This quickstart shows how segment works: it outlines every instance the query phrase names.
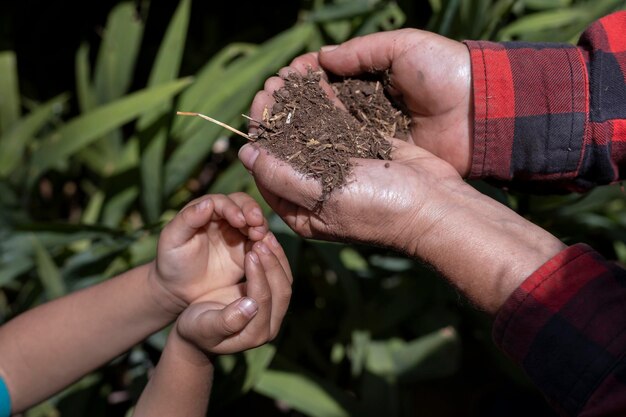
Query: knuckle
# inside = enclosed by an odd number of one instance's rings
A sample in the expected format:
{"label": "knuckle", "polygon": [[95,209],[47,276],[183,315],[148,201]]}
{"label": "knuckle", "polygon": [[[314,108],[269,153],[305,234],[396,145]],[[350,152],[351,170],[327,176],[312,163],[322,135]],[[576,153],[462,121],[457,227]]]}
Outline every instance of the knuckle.
{"label": "knuckle", "polygon": [[238,313],[234,312],[235,313],[221,315],[221,319],[220,326],[223,331],[225,335],[231,335],[239,331],[239,327],[238,324],[239,320]]}
{"label": "knuckle", "polygon": [[285,286],[285,287],[281,289],[277,295],[281,301],[285,302],[286,301],[288,302],[291,298],[293,290],[292,290],[291,286]]}

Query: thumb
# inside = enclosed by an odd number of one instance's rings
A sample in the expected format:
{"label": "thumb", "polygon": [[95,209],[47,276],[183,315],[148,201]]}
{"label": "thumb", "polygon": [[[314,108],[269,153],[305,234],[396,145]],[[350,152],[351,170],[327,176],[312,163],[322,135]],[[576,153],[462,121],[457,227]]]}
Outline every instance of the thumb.
{"label": "thumb", "polygon": [[163,239],[167,240],[168,244],[175,248],[185,244],[197,233],[199,229],[207,224],[211,220],[215,207],[214,201],[209,197],[205,196],[193,201],[185,206],[166,226],[164,230]]}
{"label": "thumb", "polygon": [[367,73],[385,70],[391,67],[395,58],[394,54],[399,50],[395,47],[404,36],[404,31],[401,30],[397,31],[383,32],[355,38],[336,46],[326,46],[322,48],[319,54],[319,61],[323,68],[332,73],[343,76],[351,76],[363,73]]}
{"label": "thumb", "polygon": [[229,337],[243,330],[256,314],[258,310],[258,306],[255,300],[248,297],[244,297],[237,300],[223,308],[216,308],[216,303],[206,302],[193,304],[186,309],[181,315],[177,323],[177,330],[181,337],[193,343],[200,348],[206,351],[210,351],[224,340]]}
{"label": "thumb", "polygon": [[279,197],[289,201],[299,206],[311,210],[317,204],[322,193],[322,191],[319,181],[306,177],[305,175],[297,172],[287,163],[278,159],[265,149],[253,144],[246,144],[239,150],[239,158],[243,164],[253,175],[258,186],[266,190]]}

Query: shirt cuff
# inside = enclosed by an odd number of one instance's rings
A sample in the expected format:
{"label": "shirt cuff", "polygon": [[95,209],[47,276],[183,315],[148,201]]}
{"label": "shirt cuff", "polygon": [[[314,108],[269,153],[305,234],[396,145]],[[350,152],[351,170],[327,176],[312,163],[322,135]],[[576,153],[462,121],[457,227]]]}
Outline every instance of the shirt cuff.
{"label": "shirt cuff", "polygon": [[[602,384],[612,380],[611,375],[623,359],[626,348],[626,289],[625,283],[626,272],[603,258],[589,247],[582,243],[563,250],[532,274],[507,300],[497,315],[494,325],[493,334],[496,344],[515,361],[521,364],[525,371],[556,409],[564,415],[577,415],[589,405],[590,399]],[[621,385],[621,394],[626,393],[626,385]]]}
{"label": "shirt cuff", "polygon": [[471,55],[474,109],[474,140],[470,178],[502,181],[521,180],[561,181],[574,175],[581,161],[587,114],[587,72],[582,54],[574,45],[513,42],[499,43],[484,41],[465,41]]}
{"label": "shirt cuff", "polygon": [[0,417],[10,417],[11,413],[11,400],[9,392],[4,380],[0,377]]}

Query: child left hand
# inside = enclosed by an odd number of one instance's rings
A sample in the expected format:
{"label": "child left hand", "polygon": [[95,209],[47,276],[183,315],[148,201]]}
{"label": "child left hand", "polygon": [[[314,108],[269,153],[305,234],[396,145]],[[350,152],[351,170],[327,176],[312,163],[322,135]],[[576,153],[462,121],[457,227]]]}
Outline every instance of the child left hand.
{"label": "child left hand", "polygon": [[183,339],[191,343],[204,352],[212,354],[225,354],[239,352],[259,346],[275,338],[279,331],[283,319],[287,311],[291,295],[292,275],[284,252],[273,236],[269,235],[265,240],[255,243],[244,257],[246,283],[223,288],[226,291],[216,291],[210,300],[203,299],[190,305],[179,317],[174,331]]}
{"label": "child left hand", "polygon": [[254,242],[261,240],[269,233],[267,223],[257,202],[245,193],[235,193],[228,195],[210,195],[201,197],[191,202],[180,211],[162,231],[159,241],[157,255],[150,272],[149,280],[161,290],[165,290],[167,297],[179,308],[173,313],[178,313],[188,305],[199,298],[210,299],[211,292],[226,287],[230,287],[239,282],[243,276],[245,254]]}

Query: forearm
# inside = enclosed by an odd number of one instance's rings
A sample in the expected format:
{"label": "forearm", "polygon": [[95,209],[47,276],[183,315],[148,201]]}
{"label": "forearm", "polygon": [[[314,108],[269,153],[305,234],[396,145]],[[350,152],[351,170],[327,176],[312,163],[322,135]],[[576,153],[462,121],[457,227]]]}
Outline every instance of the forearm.
{"label": "forearm", "polygon": [[19,412],[39,402],[62,389],[90,371],[105,363],[172,321],[176,317],[162,307],[148,281],[149,265],[144,265],[103,283],[42,305],[15,318],[0,328],[0,372],[7,384],[12,400],[13,412]]}
{"label": "forearm", "polygon": [[468,185],[460,183],[455,185],[454,190],[447,191],[447,203],[440,209],[438,218],[415,241],[410,251],[416,256],[431,264],[446,277],[476,305],[491,314],[495,314],[517,287],[539,267],[563,249],[565,245],[549,233],[526,220],[505,206],[483,195]]}
{"label": "forearm", "polygon": [[147,416],[151,417],[157,415],[166,417],[179,416],[192,417],[196,416],[200,417],[206,415],[212,384],[214,366],[208,356],[180,337],[175,329],[170,334],[165,348],[158,364],[136,406],[133,416],[138,417]]}

